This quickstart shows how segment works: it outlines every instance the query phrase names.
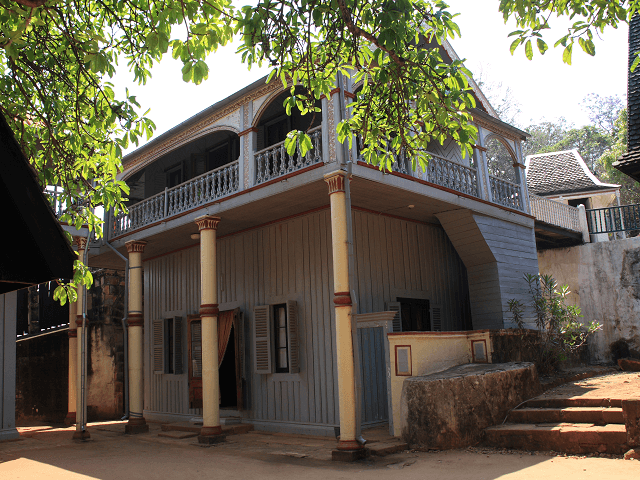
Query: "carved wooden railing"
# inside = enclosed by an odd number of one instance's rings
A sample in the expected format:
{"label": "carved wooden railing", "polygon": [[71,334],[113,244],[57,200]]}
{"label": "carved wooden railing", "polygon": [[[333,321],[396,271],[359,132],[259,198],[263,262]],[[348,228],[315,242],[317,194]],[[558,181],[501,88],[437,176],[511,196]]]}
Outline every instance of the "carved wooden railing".
{"label": "carved wooden railing", "polygon": [[411,160],[404,154],[394,155],[394,161],[392,165],[392,171],[411,176],[453,190],[473,196],[478,197],[478,187],[477,170],[473,168],[431,154],[425,171],[419,164],[414,171]]}
{"label": "carved wooden railing", "polygon": [[[423,175],[423,179],[432,183],[460,192],[473,196],[478,197],[477,169],[473,168],[439,157],[431,156],[428,162],[427,168]],[[418,167],[418,172],[422,171],[421,167]]]}
{"label": "carved wooden railing", "polygon": [[109,232],[109,238],[121,235],[136,229],[168,218],[238,191],[240,183],[239,172],[239,162],[236,161],[206,173],[131,206],[128,214],[120,213],[115,219],[112,227]]}
{"label": "carved wooden railing", "polygon": [[579,212],[578,208],[556,201],[530,194],[530,198],[531,214],[539,221],[569,230],[581,232],[579,217]]}
{"label": "carved wooden railing", "polygon": [[491,191],[491,195],[493,202],[511,208],[519,210],[523,210],[523,200],[521,187],[517,184],[489,175],[489,183]]}
{"label": "carved wooden railing", "polygon": [[322,161],[322,137],[321,126],[318,126],[308,132],[312,142],[313,148],[307,152],[303,157],[298,149],[292,156],[288,154],[284,146],[284,141],[266,148],[255,153],[254,157],[255,161],[256,172],[255,185],[260,184],[285,175],[320,162]]}

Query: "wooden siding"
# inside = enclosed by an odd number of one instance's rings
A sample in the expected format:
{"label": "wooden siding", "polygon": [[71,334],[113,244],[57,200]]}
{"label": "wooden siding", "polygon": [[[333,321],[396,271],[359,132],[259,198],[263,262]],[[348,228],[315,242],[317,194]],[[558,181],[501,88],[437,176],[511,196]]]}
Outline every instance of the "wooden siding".
{"label": "wooden siding", "polygon": [[[218,242],[218,282],[220,311],[238,307],[244,312],[246,417],[264,422],[333,426],[339,424],[335,338],[330,210],[327,209],[222,238]],[[461,329],[469,321],[466,272],[462,263],[442,228],[354,210],[353,218],[356,249],[356,294],[360,304],[360,313],[384,310],[385,304],[399,296],[415,296],[429,299],[443,307],[443,329]],[[145,349],[150,352],[150,322],[154,319],[198,313],[200,294],[199,247],[193,247],[145,262]],[[253,351],[253,311],[255,306],[281,303],[294,299],[298,304],[300,374],[258,374],[254,372]],[[148,365],[145,409],[156,412],[196,414],[200,411],[188,410],[188,375],[153,374]],[[146,353],[147,365],[151,363],[151,355]]]}
{"label": "wooden siding", "polygon": [[375,327],[371,328],[358,328],[358,340],[360,351],[360,379],[362,388],[361,409],[361,421],[363,425],[388,421],[388,403],[386,369],[388,359],[384,357],[386,350],[384,344],[386,340],[383,327]]}
{"label": "wooden siding", "polygon": [[538,267],[534,233],[534,229],[493,218],[474,214],[467,210],[457,210],[437,215],[452,242],[468,269],[470,298],[474,329],[493,328],[504,328],[510,319],[507,303],[510,298],[517,298],[528,304],[526,296],[527,286],[523,278],[524,273],[537,273]]}
{"label": "wooden siding", "polygon": [[443,229],[439,226],[406,221],[396,218],[355,210],[353,216],[355,267],[355,284],[352,288],[356,293],[359,313],[368,313],[386,310],[387,303],[396,301],[398,297],[428,299],[432,305],[442,306],[442,331],[464,330],[471,325],[466,269],[458,254]]}

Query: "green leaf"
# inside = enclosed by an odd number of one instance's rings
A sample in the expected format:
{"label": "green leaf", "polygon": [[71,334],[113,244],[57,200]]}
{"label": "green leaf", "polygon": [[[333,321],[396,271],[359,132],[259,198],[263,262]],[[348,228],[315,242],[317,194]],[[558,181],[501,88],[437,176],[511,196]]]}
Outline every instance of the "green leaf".
{"label": "green leaf", "polygon": [[525,45],[525,51],[526,57],[530,60],[534,59],[533,58],[533,49],[532,45],[531,40],[527,40],[526,44]]}

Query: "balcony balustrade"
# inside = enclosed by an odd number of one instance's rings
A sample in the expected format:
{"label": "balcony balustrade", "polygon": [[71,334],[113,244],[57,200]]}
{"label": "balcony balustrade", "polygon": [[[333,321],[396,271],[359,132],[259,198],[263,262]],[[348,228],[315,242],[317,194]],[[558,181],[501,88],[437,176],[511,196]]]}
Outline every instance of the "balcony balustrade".
{"label": "balcony balustrade", "polygon": [[240,185],[239,162],[236,161],[201,175],[129,207],[129,212],[117,215],[109,232],[109,238],[122,235],[142,227],[171,217],[217,199],[222,198],[238,191]]}
{"label": "balcony balustrade", "polygon": [[[127,214],[122,213],[111,219],[107,228],[107,238],[111,239],[131,232],[148,225],[166,220],[177,215],[239,191],[241,187],[240,169],[239,160],[206,173],[142,201],[130,207]],[[485,198],[480,187],[481,172],[473,162],[470,167],[430,153],[426,169],[419,166],[414,170],[410,159],[403,154],[394,156],[393,171],[477,198]],[[292,156],[287,153],[283,141],[253,154],[254,172],[253,186],[260,185],[319,163],[323,162],[322,139],[322,128],[318,126],[309,132],[313,147],[303,157],[298,149]],[[488,184],[491,190],[493,202],[513,209],[524,210],[521,186],[489,175]]]}
{"label": "balcony balustrade", "polygon": [[268,147],[255,153],[255,161],[256,171],[255,184],[257,185],[288,174],[309,166],[316,164],[322,161],[322,137],[321,126],[318,126],[308,132],[314,149],[309,150],[303,157],[298,149],[292,156],[287,153],[284,145],[284,141]]}
{"label": "balcony balustrade", "polygon": [[523,205],[523,201],[521,187],[517,184],[490,175],[489,178],[490,189],[493,202],[511,208],[519,210],[524,210]]}
{"label": "balcony balustrade", "polygon": [[556,201],[530,194],[531,214],[539,221],[552,225],[577,232],[581,231],[578,208]]}

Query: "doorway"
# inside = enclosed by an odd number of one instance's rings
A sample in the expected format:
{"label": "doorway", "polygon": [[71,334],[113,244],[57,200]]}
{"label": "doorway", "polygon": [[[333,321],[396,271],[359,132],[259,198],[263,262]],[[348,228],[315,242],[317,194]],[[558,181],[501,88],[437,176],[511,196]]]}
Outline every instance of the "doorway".
{"label": "doorway", "polygon": [[[243,360],[242,335],[242,322],[243,316],[239,309],[226,311],[219,313],[218,321],[219,353],[224,351],[219,366],[220,408],[232,409],[243,410],[242,370]],[[201,319],[199,315],[188,315],[189,401],[190,409],[202,409],[202,344]]]}

